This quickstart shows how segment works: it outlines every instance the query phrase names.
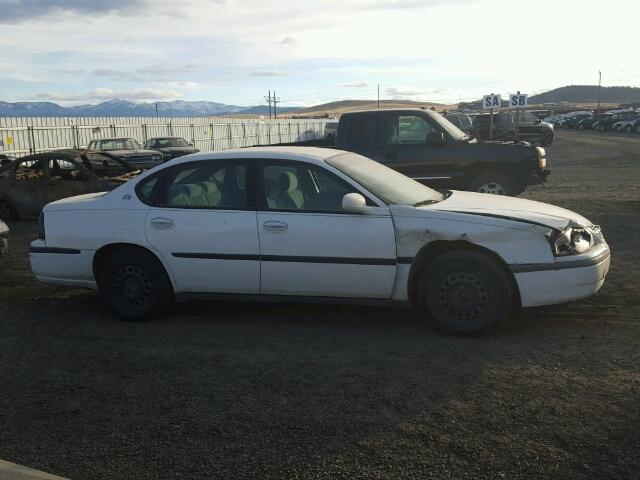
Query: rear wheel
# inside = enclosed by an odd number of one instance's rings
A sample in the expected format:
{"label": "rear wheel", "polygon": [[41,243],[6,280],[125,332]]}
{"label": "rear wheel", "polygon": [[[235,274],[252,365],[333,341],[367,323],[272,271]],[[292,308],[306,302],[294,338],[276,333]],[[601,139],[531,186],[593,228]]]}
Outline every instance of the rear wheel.
{"label": "rear wheel", "polygon": [[451,334],[472,336],[481,334],[508,322],[511,313],[514,296],[510,281],[502,267],[495,260],[484,254],[469,250],[457,250],[442,254],[432,261],[425,269],[420,280],[418,302],[427,320],[437,329]]}
{"label": "rear wheel", "polygon": [[518,192],[517,186],[513,179],[504,174],[497,172],[488,172],[480,175],[471,182],[469,189],[474,192],[502,195],[515,196]]}
{"label": "rear wheel", "polygon": [[4,200],[0,200],[0,220],[18,220],[19,216],[17,211],[13,205],[9,202]]}
{"label": "rear wheel", "polygon": [[147,252],[141,249],[131,248],[115,252],[106,259],[100,276],[99,285],[100,290],[107,304],[118,316],[128,321],[137,321],[148,320],[159,314],[171,304],[173,297],[173,290],[164,269],[157,259]]}

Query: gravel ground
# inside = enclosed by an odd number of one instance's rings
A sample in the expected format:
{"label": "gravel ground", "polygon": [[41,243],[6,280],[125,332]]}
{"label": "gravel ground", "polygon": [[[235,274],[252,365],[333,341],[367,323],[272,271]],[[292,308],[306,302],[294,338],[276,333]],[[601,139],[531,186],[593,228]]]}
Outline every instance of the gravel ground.
{"label": "gravel ground", "polygon": [[408,312],[379,308],[195,302],[184,304],[162,319],[147,324],[127,324],[113,319],[95,293],[36,284],[29,270],[26,249],[37,228],[33,222],[12,223],[12,255],[0,268],[0,458],[75,479],[272,478],[561,479],[633,479],[640,470],[640,253],[640,136],[561,130],[548,154],[552,174],[547,187],[537,187],[521,195],[574,209],[601,225],[613,251],[613,267],[600,294],[580,302],[525,311],[507,330],[481,339],[452,339],[427,330]]}

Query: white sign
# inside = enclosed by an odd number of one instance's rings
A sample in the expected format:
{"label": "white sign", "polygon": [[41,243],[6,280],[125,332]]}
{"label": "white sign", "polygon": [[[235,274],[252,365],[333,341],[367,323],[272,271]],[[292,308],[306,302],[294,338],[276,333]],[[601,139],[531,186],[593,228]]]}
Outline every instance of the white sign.
{"label": "white sign", "polygon": [[524,107],[528,106],[528,95],[526,94],[511,94],[510,97],[509,103],[509,107],[514,108],[520,107]]}
{"label": "white sign", "polygon": [[486,95],[484,96],[483,97],[483,109],[501,108],[501,95]]}

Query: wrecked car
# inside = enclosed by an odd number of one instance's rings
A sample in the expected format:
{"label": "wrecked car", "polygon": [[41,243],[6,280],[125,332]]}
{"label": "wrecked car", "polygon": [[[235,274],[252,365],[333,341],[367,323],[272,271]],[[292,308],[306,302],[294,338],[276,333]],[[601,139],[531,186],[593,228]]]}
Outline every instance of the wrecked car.
{"label": "wrecked car", "polygon": [[108,154],[86,150],[62,150],[26,156],[15,160],[0,169],[0,218],[10,220],[37,218],[44,205],[53,201],[80,194],[111,190],[141,172],[125,162]]}
{"label": "wrecked car", "polygon": [[183,137],[155,137],[145,141],[145,148],[158,151],[162,154],[162,161],[165,162],[174,158],[194,153],[198,153],[200,150],[194,147],[192,143],[188,142]]}
{"label": "wrecked car", "polygon": [[8,237],[9,231],[9,227],[0,218],[0,261],[8,255],[9,250]]}
{"label": "wrecked car", "polygon": [[43,211],[39,236],[30,246],[30,263],[38,281],[100,290],[109,307],[124,320],[153,319],[174,302],[194,297],[252,300],[397,304],[418,308],[424,318],[443,331],[474,336],[507,321],[515,308],[567,302],[594,294],[602,286],[610,264],[609,249],[598,226],[574,212],[540,202],[459,191],[438,192],[363,156],[338,150],[306,147],[258,147],[187,156],[147,172],[108,193],[84,195],[48,204]]}
{"label": "wrecked car", "polygon": [[107,139],[93,140],[88,144],[88,149],[97,151],[106,152],[116,157],[126,161],[135,168],[142,169],[150,169],[162,163],[163,159],[161,153],[154,150],[146,149],[136,140],[132,138],[105,138]]}

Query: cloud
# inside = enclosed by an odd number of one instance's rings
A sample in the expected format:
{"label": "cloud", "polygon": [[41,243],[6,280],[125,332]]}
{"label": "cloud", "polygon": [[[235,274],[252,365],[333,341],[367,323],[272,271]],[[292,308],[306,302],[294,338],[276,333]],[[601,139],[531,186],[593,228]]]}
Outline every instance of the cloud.
{"label": "cloud", "polygon": [[386,94],[395,98],[415,97],[416,96],[423,95],[428,92],[423,91],[407,89],[401,89],[396,87],[386,88],[385,92]]}
{"label": "cloud", "polygon": [[183,64],[171,64],[171,65],[159,63],[140,67],[130,70],[113,69],[107,68],[96,69],[91,72],[94,75],[116,81],[149,82],[166,83],[175,83],[184,82],[184,80],[177,80],[173,76],[186,75],[190,75],[199,68],[197,65],[191,63]]}
{"label": "cloud", "polygon": [[342,83],[337,85],[338,87],[347,88],[370,88],[371,84],[369,82],[365,81],[362,81],[358,82],[352,82]]}
{"label": "cloud", "polygon": [[274,70],[259,69],[251,72],[250,71],[250,76],[257,77],[273,77],[286,76],[287,74],[288,73],[276,70]]}
{"label": "cloud", "polygon": [[133,101],[152,100],[172,100],[184,98],[179,91],[168,89],[159,89],[146,87],[128,90],[114,90],[107,88],[97,88],[86,93],[73,93],[55,92],[39,93],[32,97],[33,100],[57,101],[63,102],[98,102],[116,99]]}
{"label": "cloud", "polygon": [[278,43],[281,45],[291,45],[295,43],[295,41],[292,37],[288,36],[286,36]]}
{"label": "cloud", "polygon": [[[443,2],[440,0],[376,0],[371,2],[366,3],[360,7],[360,10],[407,10],[428,8],[442,6]],[[477,0],[448,0],[447,5],[456,4],[467,4]]]}
{"label": "cloud", "polygon": [[97,1],[75,0],[0,0],[0,23],[19,23],[26,20],[32,20],[39,17],[48,17],[52,15],[63,14],[106,14],[116,12],[124,12],[129,13],[143,9],[148,4],[148,0],[101,0]]}

